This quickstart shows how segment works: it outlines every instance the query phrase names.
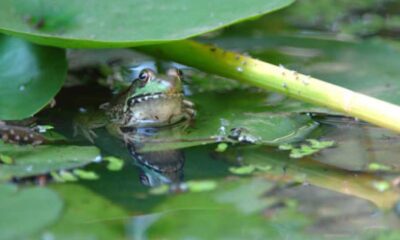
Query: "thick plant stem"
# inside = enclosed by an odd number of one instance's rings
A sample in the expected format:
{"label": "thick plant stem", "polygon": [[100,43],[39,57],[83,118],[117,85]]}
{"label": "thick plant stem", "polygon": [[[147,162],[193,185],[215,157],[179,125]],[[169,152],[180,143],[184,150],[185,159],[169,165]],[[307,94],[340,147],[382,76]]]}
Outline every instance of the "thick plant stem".
{"label": "thick plant stem", "polygon": [[212,73],[237,80],[269,90],[285,94],[293,98],[335,110],[385,128],[400,132],[400,107],[396,105],[373,98],[320,80],[303,74],[251,58],[234,52],[226,51],[222,49],[188,40],[183,40],[160,45],[144,46],[137,49],[149,54],[168,59]]}

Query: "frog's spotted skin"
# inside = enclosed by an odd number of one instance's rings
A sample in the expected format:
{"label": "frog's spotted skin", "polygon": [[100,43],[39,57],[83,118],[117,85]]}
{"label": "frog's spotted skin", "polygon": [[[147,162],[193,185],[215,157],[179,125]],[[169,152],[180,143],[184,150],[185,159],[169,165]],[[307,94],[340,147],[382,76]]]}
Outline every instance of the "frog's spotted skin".
{"label": "frog's spotted skin", "polygon": [[45,142],[45,138],[39,133],[28,127],[18,126],[8,125],[4,122],[0,120],[0,137],[3,141],[7,143],[22,144],[29,144],[36,145],[41,144]]}
{"label": "frog's spotted skin", "polygon": [[134,80],[130,88],[107,106],[104,108],[112,123],[119,125],[121,127],[153,127],[169,125],[177,122],[185,118],[190,119],[194,116],[193,104],[189,101],[183,99],[181,80],[181,76],[179,70],[173,69],[168,70],[166,75],[161,75],[157,76],[153,71],[146,69],[140,73],[138,78]]}

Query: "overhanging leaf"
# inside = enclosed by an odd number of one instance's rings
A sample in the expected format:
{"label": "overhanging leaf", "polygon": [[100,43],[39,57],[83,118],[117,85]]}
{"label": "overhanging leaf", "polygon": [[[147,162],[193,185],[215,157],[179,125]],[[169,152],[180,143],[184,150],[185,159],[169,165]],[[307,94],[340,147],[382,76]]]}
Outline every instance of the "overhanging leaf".
{"label": "overhanging leaf", "polygon": [[30,43],[23,40],[12,37],[8,37],[0,34],[0,119],[10,120],[26,118],[32,115],[49,103],[62,86],[66,73],[66,63],[64,51],[59,49],[39,46]]}
{"label": "overhanging leaf", "polygon": [[0,28],[2,32],[22,37],[41,44],[63,47],[124,47],[182,39],[205,33],[246,19],[255,17],[281,8],[291,4],[294,0],[249,0],[245,2],[238,0],[218,0],[198,1],[174,0],[167,3],[154,0],[141,1],[137,0],[119,0],[113,1],[101,0],[90,0],[82,2],[78,0],[64,1],[41,0],[37,1],[11,0],[3,0],[0,4]]}

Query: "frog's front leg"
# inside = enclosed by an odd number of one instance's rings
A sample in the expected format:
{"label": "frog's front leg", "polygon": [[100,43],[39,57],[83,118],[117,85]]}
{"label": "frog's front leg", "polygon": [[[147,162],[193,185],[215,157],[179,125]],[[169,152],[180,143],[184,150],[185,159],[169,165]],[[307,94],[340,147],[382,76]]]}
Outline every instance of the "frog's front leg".
{"label": "frog's front leg", "polygon": [[32,128],[28,127],[13,125],[9,125],[5,122],[4,121],[0,121],[0,136],[3,141],[7,143],[24,144],[29,144],[36,145],[41,144],[45,142],[45,137],[41,134],[37,132]]}
{"label": "frog's front leg", "polygon": [[177,123],[183,121],[189,121],[193,120],[196,114],[196,112],[194,109],[194,103],[188,100],[182,100],[179,110],[169,114],[168,120],[166,121],[167,125],[169,125]]}
{"label": "frog's front leg", "polygon": [[94,130],[98,128],[100,128],[106,126],[107,122],[107,118],[103,111],[89,110],[85,109],[85,111],[80,113],[79,115],[75,116],[73,126],[74,136],[81,135],[91,142],[92,143],[94,143],[94,139],[98,136],[97,135]]}

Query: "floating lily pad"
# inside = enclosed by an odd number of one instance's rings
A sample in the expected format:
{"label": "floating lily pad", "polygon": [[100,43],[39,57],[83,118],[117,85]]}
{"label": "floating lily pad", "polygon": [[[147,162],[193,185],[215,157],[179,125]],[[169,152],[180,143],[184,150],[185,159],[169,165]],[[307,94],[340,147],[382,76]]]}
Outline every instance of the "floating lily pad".
{"label": "floating lily pad", "polygon": [[[198,113],[194,122],[186,131],[179,129],[164,132],[154,139],[150,139],[144,148],[146,151],[173,148],[179,148],[219,142],[225,142],[236,143],[240,142],[276,146],[283,143],[287,143],[299,141],[303,139],[313,131],[319,125],[308,116],[294,113],[279,112],[279,108],[271,111],[268,105],[268,100],[269,94],[264,92],[255,93],[250,90],[236,90],[225,92],[211,92],[194,95],[191,99],[195,102]],[[229,96],[239,96],[234,98]]]}
{"label": "floating lily pad", "polygon": [[59,146],[47,145],[33,146],[27,145],[21,146],[17,145],[0,143],[0,152],[5,155],[9,156],[13,160],[11,164],[0,164],[0,180],[6,180],[15,177],[23,177],[34,176],[48,173],[54,171],[79,167],[87,164],[99,157],[99,151],[96,147],[74,146]]}
{"label": "floating lily pad", "polygon": [[60,89],[64,81],[66,74],[66,68],[65,51],[60,49],[40,46],[35,45],[17,38],[0,35],[0,119],[7,120],[14,120],[29,117],[48,104],[55,95]]}
{"label": "floating lily pad", "polygon": [[250,0],[245,2],[238,0],[196,1],[176,0],[170,1],[166,4],[155,0],[146,1],[132,0],[119,0],[115,1],[99,0],[89,0],[84,2],[77,0],[73,0],[68,2],[43,0],[36,1],[10,0],[3,0],[0,4],[0,31],[22,37],[41,44],[63,47],[84,47],[88,48],[101,47],[125,47],[187,38],[217,29],[276,10],[291,4],[294,0]]}
{"label": "floating lily pad", "polygon": [[60,217],[63,205],[62,201],[58,195],[50,189],[37,187],[17,189],[14,185],[0,185],[0,239],[6,240],[9,239],[25,239],[33,234],[38,232],[51,225]]}
{"label": "floating lily pad", "polygon": [[[95,193],[84,187],[77,184],[59,184],[53,187],[56,192],[63,198],[66,204],[65,213],[55,225],[48,229],[52,236],[57,239],[124,239],[124,221],[129,218],[129,214],[119,206],[109,201],[102,196]],[[43,239],[47,235],[43,234],[39,234],[38,239]]]}

